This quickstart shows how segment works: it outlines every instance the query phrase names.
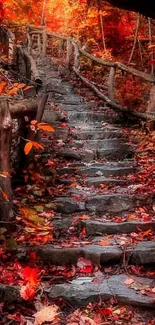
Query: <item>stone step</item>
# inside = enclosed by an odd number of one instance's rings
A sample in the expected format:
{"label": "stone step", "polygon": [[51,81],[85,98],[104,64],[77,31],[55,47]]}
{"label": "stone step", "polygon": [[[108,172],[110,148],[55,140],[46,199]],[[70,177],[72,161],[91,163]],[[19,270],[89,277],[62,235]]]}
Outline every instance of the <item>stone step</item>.
{"label": "stone step", "polygon": [[[76,140],[70,143],[70,147],[74,147],[81,148],[85,147],[91,149],[91,148],[102,149],[113,149],[111,150],[124,146],[125,143],[124,142],[128,139],[124,138],[114,138],[110,139],[106,139],[88,140],[84,140],[86,141],[80,140]],[[129,145],[125,146],[128,148]]]}
{"label": "stone step", "polygon": [[82,167],[77,170],[77,174],[83,175],[84,174],[91,177],[96,176],[102,176],[106,177],[113,176],[119,176],[126,175],[132,173],[136,170],[136,167],[133,160],[131,160],[131,162],[125,161],[127,162],[126,164],[124,160],[124,164],[123,165],[123,161],[121,165],[119,162],[116,164],[91,164],[88,166]]}
{"label": "stone step", "polygon": [[146,205],[148,203],[147,202],[144,197],[140,196],[139,197],[134,195],[113,193],[115,194],[98,195],[90,196],[86,202],[86,210],[87,210],[91,212],[101,213],[105,213],[107,212],[113,214],[121,213],[127,211],[134,211],[135,208],[138,207],[145,202]]}
{"label": "stone step", "polygon": [[155,221],[149,222],[138,222],[134,221],[124,222],[105,222],[94,220],[82,220],[81,223],[82,227],[84,227],[88,236],[90,235],[109,234],[122,234],[135,232],[144,231],[151,229],[151,230],[155,230]]}
{"label": "stone step", "polygon": [[60,102],[61,103],[57,103],[57,107],[61,110],[71,114],[71,113],[75,112],[76,109],[76,112],[87,112],[87,113],[91,110],[89,109],[97,108],[97,103],[95,102],[81,102],[77,104],[76,103],[76,107],[74,104],[68,104]]}
{"label": "stone step", "polygon": [[101,177],[88,177],[84,179],[84,182],[86,186],[92,186],[97,187],[103,184],[110,185],[122,186],[128,184],[129,182],[128,180],[124,179],[111,178],[107,178],[103,176],[99,176]]}
{"label": "stone step", "polygon": [[82,97],[81,97],[78,95],[72,93],[65,95],[59,93],[51,92],[49,95],[48,100],[52,101],[56,103],[64,103],[66,105],[75,105],[73,106],[84,103]]}
{"label": "stone step", "polygon": [[92,140],[103,139],[120,138],[123,136],[124,136],[121,129],[118,129],[113,127],[109,128],[108,127],[106,128],[98,128],[90,130],[91,129],[85,130],[77,130],[75,133],[75,130],[71,131],[71,135],[77,140]]}
{"label": "stone step", "polygon": [[[19,247],[18,250],[17,255],[19,259],[25,256],[29,256],[29,252],[36,252],[37,260],[41,260],[44,264],[57,265],[76,265],[79,258],[82,257],[92,261],[93,264],[100,266],[110,264],[116,264],[121,262],[124,255],[124,245],[122,248],[111,240],[112,243],[109,243],[109,245],[99,245],[98,243],[86,245],[79,242],[71,242],[70,245],[72,247],[63,247],[63,244],[54,246],[50,244],[46,245],[39,246],[23,247]],[[129,264],[144,265],[155,265],[155,242],[145,241],[138,244],[131,248],[126,248],[126,257]]]}
{"label": "stone step", "polygon": [[[56,211],[65,214],[82,211],[86,211],[98,213],[105,213],[114,214],[121,213],[127,211],[134,211],[135,208],[138,207],[143,204],[147,205],[151,203],[151,198],[146,198],[142,196],[126,194],[114,193],[115,194],[111,193],[113,194],[97,195],[92,196],[89,194],[87,194],[88,199],[83,199],[82,201],[78,201],[72,198],[63,196],[61,197],[56,198],[53,202],[55,206]],[[80,198],[80,193],[78,193],[74,195],[76,195]],[[74,188],[72,191],[76,192],[75,191]]]}
{"label": "stone step", "polygon": [[96,157],[96,151],[94,148],[93,150],[89,149],[83,149],[79,150],[71,149],[67,146],[64,146],[62,150],[61,148],[58,152],[57,150],[57,156],[62,157],[65,159],[70,160],[70,159],[82,161],[87,162],[93,161]]}
{"label": "stone step", "polygon": [[90,124],[91,123],[101,122],[104,121],[106,114],[107,113],[99,112],[89,112],[91,111],[85,112],[69,112],[68,110],[68,116],[69,122],[76,122],[74,121],[82,122]]}
{"label": "stone step", "polygon": [[[86,307],[91,301],[92,303],[100,301],[107,302],[111,298],[116,299],[119,303],[137,307],[140,308],[146,308],[150,310],[154,309],[154,304],[155,296],[153,292],[154,290],[154,284],[152,280],[144,277],[132,276],[133,281],[131,284],[131,277],[125,274],[115,275],[105,278],[104,274],[99,277],[79,277],[65,284],[55,284],[51,286],[44,285],[44,291],[52,302],[60,299],[60,298],[67,302],[72,306],[76,307]],[[0,300],[7,304],[14,303],[23,303],[24,301],[20,293],[20,286],[0,284]]]}
{"label": "stone step", "polygon": [[80,160],[86,162],[90,162],[96,159],[101,159],[105,158],[110,161],[122,160],[128,158],[132,158],[133,154],[133,152],[130,145],[126,144],[118,145],[118,147],[113,145],[113,147],[109,148],[101,149],[103,148],[95,148],[95,145],[89,148],[89,147],[78,148],[74,146],[70,145],[70,147],[68,144],[58,151],[57,149],[57,155],[66,159],[71,159]]}
{"label": "stone step", "polygon": [[[133,277],[133,282],[136,288],[136,283],[138,288],[139,283],[139,290],[133,288],[126,284],[131,281],[130,276],[123,274],[120,275],[115,275],[111,276],[107,279],[99,279],[94,277],[90,278],[88,277],[84,278],[78,278],[66,284],[61,284],[53,285],[50,290],[48,287],[47,293],[50,299],[54,300],[60,298],[69,303],[73,306],[78,307],[82,307],[87,306],[89,302],[97,302],[101,299],[104,303],[111,298],[113,298],[120,302],[124,304],[145,308],[154,308],[154,304],[155,296],[153,293],[149,295],[142,294],[140,288],[147,288],[153,289],[154,285],[152,280],[147,278],[141,277]],[[145,292],[145,289],[142,290]]]}
{"label": "stone step", "polygon": [[131,173],[135,172],[136,168],[131,166],[132,167],[110,167],[103,165],[102,167],[100,164],[100,166],[80,167],[68,166],[70,167],[57,168],[57,173],[63,175],[73,175],[71,174],[78,175],[83,175],[92,177],[96,177],[99,175],[106,177],[115,176],[120,176],[127,175]]}

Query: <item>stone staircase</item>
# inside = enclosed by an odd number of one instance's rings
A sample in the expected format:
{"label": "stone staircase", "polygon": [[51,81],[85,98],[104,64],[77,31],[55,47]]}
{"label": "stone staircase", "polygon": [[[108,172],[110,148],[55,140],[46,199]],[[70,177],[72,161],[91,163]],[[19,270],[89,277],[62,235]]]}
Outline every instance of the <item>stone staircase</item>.
{"label": "stone staircase", "polygon": [[[60,236],[57,244],[34,248],[38,256],[45,264],[62,265],[68,265],[77,264],[79,258],[87,259],[102,269],[99,276],[91,275],[84,278],[77,278],[67,283],[52,285],[48,293],[50,299],[57,299],[61,297],[75,306],[85,306],[91,301],[97,301],[100,296],[104,302],[111,297],[115,297],[118,301],[140,307],[154,307],[153,293],[149,296],[135,290],[126,284],[130,278],[123,261],[127,260],[127,265],[155,265],[155,242],[143,240],[134,244],[128,237],[123,240],[121,234],[134,234],[138,235],[139,231],[144,232],[150,229],[155,230],[155,219],[150,222],[128,220],[127,216],[133,214],[136,208],[144,206],[152,207],[153,199],[136,194],[129,189],[133,187],[130,175],[137,171],[137,165],[133,155],[137,147],[130,143],[119,123],[119,115],[103,103],[98,104],[94,101],[84,100],[78,93],[76,88],[66,80],[60,78],[56,67],[52,78],[53,64],[51,70],[48,69],[45,78],[45,71],[42,77],[49,82],[47,88],[49,92],[49,108],[45,110],[43,120],[55,127],[54,137],[42,139],[43,145],[51,147],[52,155],[58,162],[56,184],[66,184],[66,191],[60,196],[54,197],[52,201],[55,206],[57,218],[53,222],[54,229]],[[152,279],[131,275],[135,282],[151,287],[153,283]],[[118,271],[116,275],[107,275],[104,271],[104,265],[117,265]],[[79,233],[79,240],[74,242],[72,231],[75,218],[79,221],[75,223]],[[67,240],[69,247],[63,247],[63,240]],[[119,216],[119,222],[113,221],[114,216]],[[66,122],[66,127],[62,128],[62,121]],[[80,234],[84,232],[84,237]],[[108,190],[112,185],[112,189]]]}
{"label": "stone staircase", "polygon": [[[24,252],[35,251],[39,260],[46,265],[69,266],[76,265],[80,258],[90,260],[95,267],[99,268],[98,272],[90,272],[81,277],[79,276],[65,282],[53,284],[49,287],[44,289],[51,301],[62,298],[75,307],[84,306],[91,302],[100,300],[106,301],[113,296],[120,303],[141,307],[154,308],[155,295],[152,289],[155,285],[153,279],[128,273],[128,265],[151,267],[155,266],[155,242],[139,236],[140,232],[155,231],[155,218],[150,222],[145,222],[141,220],[136,221],[130,220],[129,216],[134,214],[135,210],[144,206],[151,210],[153,203],[153,198],[136,194],[133,188],[132,175],[137,171],[137,164],[134,155],[136,148],[125,134],[119,123],[119,115],[103,103],[98,103],[94,101],[87,101],[82,98],[73,84],[61,78],[57,68],[50,60],[37,63],[44,81],[46,89],[49,93],[49,97],[43,120],[55,127],[55,133],[43,136],[41,140],[45,148],[42,159],[46,161],[48,159],[55,160],[57,164],[56,184],[50,186],[58,188],[65,187],[60,195],[51,195],[50,203],[52,203],[56,212],[55,218],[52,222],[54,229],[55,238],[51,244],[24,248],[19,249],[19,256]],[[109,264],[113,271],[106,271]],[[44,174],[50,174],[47,166]],[[75,238],[75,229],[79,236]]]}

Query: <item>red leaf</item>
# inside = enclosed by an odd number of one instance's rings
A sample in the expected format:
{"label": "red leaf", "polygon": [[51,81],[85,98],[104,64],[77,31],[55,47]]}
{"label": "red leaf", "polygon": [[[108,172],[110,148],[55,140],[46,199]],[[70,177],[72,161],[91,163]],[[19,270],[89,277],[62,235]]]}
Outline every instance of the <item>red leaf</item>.
{"label": "red leaf", "polygon": [[80,272],[84,273],[88,273],[92,272],[93,268],[92,262],[89,260],[81,257],[81,258],[78,259],[77,266],[80,270]]}
{"label": "red leaf", "polygon": [[21,275],[24,280],[32,286],[36,286],[38,283],[38,269],[34,268],[30,268],[29,266],[25,268],[24,268]]}
{"label": "red leaf", "polygon": [[101,313],[106,316],[110,316],[112,313],[111,309],[107,308],[102,308],[104,309],[100,309]]}

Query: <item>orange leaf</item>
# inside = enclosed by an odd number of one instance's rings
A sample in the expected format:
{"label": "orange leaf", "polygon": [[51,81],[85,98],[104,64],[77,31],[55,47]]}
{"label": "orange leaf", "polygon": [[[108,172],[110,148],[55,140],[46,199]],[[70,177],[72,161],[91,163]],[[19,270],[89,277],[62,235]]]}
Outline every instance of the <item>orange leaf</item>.
{"label": "orange leaf", "polygon": [[7,83],[4,81],[3,80],[0,84],[0,95],[2,93]]}
{"label": "orange leaf", "polygon": [[5,199],[3,200],[9,201],[8,195],[1,189],[0,188],[3,198]]}
{"label": "orange leaf", "polygon": [[40,144],[36,142],[33,141],[32,144],[35,148],[40,149],[44,149],[44,147]]}
{"label": "orange leaf", "polygon": [[55,132],[54,128],[49,125],[45,123],[38,123],[38,125],[37,125],[39,129],[50,132]]}
{"label": "orange leaf", "polygon": [[26,84],[22,83],[18,84],[17,88],[18,86],[18,89],[20,89],[24,88]]}
{"label": "orange leaf", "polygon": [[128,216],[128,219],[133,220],[136,218],[136,215],[132,214]]}
{"label": "orange leaf", "polygon": [[149,233],[153,230],[149,229],[146,231],[139,235],[142,237],[143,238],[149,234]]}
{"label": "orange leaf", "polygon": [[110,242],[105,240],[102,240],[97,243],[101,246],[107,246],[111,244]]}
{"label": "orange leaf", "polygon": [[15,87],[10,90],[8,92],[9,95],[16,95],[18,91],[18,89],[19,88]]}
{"label": "orange leaf", "polygon": [[29,153],[33,146],[33,145],[32,141],[28,141],[30,142],[27,142],[24,148],[24,151],[26,155]]}

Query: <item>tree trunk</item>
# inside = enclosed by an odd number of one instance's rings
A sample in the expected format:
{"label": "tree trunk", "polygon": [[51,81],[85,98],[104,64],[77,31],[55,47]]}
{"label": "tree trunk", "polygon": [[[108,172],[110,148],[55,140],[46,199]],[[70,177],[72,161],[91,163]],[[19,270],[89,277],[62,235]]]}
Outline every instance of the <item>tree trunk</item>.
{"label": "tree trunk", "polygon": [[[9,109],[8,99],[5,96],[0,98],[0,175],[0,221],[5,221],[3,222],[7,224],[13,220],[12,196],[11,185],[11,178],[10,174],[11,172],[10,159],[11,149],[12,127],[12,121]],[[4,175],[7,177],[2,177],[4,172]]]}

